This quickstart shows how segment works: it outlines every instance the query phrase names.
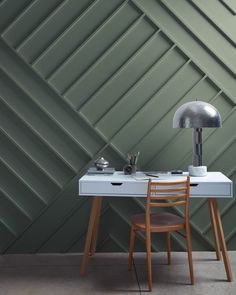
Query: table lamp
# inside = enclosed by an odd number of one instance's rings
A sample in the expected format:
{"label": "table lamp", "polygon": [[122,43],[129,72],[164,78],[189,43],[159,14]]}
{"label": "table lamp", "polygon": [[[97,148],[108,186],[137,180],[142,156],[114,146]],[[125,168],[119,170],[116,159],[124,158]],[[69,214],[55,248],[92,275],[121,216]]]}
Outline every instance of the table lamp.
{"label": "table lamp", "polygon": [[196,100],[191,102],[186,103],[179,107],[176,111],[173,118],[173,128],[193,128],[193,163],[189,167],[189,174],[192,176],[205,176],[207,173],[207,167],[202,165],[202,128],[216,128],[221,127],[221,117],[217,109],[212,105],[203,101]]}

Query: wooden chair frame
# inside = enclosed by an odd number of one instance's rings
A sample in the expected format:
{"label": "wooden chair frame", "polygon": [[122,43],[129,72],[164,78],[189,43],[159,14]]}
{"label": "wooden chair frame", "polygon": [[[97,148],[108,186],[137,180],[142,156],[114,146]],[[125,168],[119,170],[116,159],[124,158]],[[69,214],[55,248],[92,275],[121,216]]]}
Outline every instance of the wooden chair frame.
{"label": "wooden chair frame", "polygon": [[[131,224],[130,245],[130,249],[128,266],[130,271],[132,269],[133,259],[133,255],[135,235],[137,231],[146,231],[146,255],[147,261],[148,283],[149,291],[153,290],[152,289],[152,274],[151,251],[151,232],[166,232],[167,256],[168,264],[171,264],[171,251],[170,232],[176,232],[181,234],[180,230],[184,229],[186,234],[184,236],[186,239],[186,244],[188,256],[189,269],[190,275],[190,279],[192,286],[194,283],[193,265],[192,258],[192,250],[190,234],[189,211],[189,202],[190,180],[189,175],[186,179],[182,180],[169,182],[161,181],[153,181],[149,178],[147,193],[146,205],[145,220],[144,224],[140,225],[133,223]],[[180,224],[172,225],[165,224],[160,226],[160,225],[151,226],[151,207],[172,207],[180,205],[185,205],[184,223]],[[157,217],[158,219],[158,212]]]}

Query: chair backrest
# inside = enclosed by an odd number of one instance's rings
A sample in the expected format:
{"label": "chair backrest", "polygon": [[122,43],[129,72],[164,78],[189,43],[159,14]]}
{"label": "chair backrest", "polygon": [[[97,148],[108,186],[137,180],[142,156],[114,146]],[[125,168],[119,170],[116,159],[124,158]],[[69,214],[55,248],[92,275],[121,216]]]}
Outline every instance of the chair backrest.
{"label": "chair backrest", "polygon": [[150,207],[170,207],[182,205],[185,205],[185,219],[189,217],[189,200],[190,182],[190,178],[188,175],[186,178],[176,181],[153,181],[149,178],[147,193],[146,207],[146,211],[147,219],[150,214]]}

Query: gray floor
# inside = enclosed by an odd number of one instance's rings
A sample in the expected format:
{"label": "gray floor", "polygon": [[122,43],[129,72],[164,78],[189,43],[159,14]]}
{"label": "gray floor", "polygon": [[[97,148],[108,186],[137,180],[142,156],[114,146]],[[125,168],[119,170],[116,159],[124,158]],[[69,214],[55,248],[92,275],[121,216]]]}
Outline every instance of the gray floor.
{"label": "gray floor", "polygon": [[[46,295],[57,294],[55,295],[90,294],[142,294],[146,293],[147,285],[145,254],[139,253],[135,253],[135,266],[133,271],[127,272],[127,254],[111,253],[106,254],[96,254],[96,256],[90,259],[90,263],[88,275],[84,278],[79,278],[79,271],[81,255],[70,254],[66,255],[59,255],[55,254],[49,255],[8,255],[0,256],[0,295],[31,295],[35,294]],[[215,254],[211,252],[194,252],[194,267],[196,282],[195,286],[189,285],[189,277],[186,253],[172,253],[173,263],[171,266],[166,265],[166,257],[165,253],[153,254],[153,290],[152,294],[179,295],[179,294],[200,295],[206,294],[211,295],[236,295],[236,282],[228,283],[226,279],[223,263],[215,260]],[[236,273],[236,252],[229,253],[234,275]]]}

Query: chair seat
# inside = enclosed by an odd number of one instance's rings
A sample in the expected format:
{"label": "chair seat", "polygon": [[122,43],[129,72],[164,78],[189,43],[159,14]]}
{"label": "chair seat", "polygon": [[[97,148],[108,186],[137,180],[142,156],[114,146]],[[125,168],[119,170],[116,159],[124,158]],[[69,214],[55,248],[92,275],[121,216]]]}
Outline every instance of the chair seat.
{"label": "chair seat", "polygon": [[[162,232],[180,230],[184,228],[185,222],[184,224],[184,219],[174,214],[166,212],[154,214],[150,214],[150,221],[151,231],[158,232]],[[140,230],[145,230],[146,226],[145,216],[145,212],[144,214],[137,214],[132,216],[131,218],[131,222],[134,227]]]}

